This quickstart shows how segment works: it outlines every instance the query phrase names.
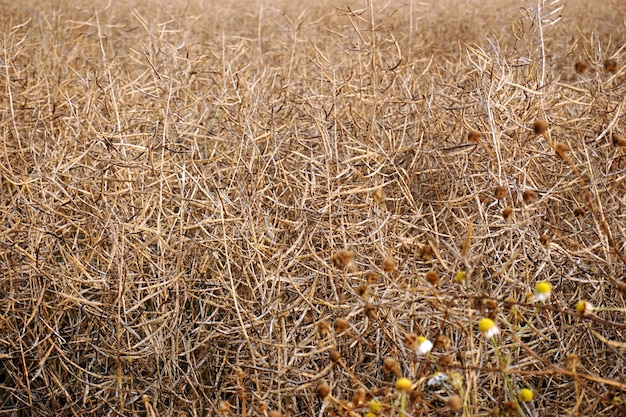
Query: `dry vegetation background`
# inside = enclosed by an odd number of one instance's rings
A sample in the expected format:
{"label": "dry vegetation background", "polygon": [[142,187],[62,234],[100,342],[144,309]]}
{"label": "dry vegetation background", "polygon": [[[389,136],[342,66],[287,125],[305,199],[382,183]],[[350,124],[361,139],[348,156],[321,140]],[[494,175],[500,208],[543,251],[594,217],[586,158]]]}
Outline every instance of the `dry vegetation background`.
{"label": "dry vegetation background", "polygon": [[[393,382],[401,374],[414,382],[406,412],[412,415],[624,415],[626,408],[625,320],[626,200],[625,109],[625,3],[571,0],[541,25],[526,1],[443,1],[304,2],[194,1],[169,6],[156,2],[44,2],[36,4],[2,1],[0,76],[2,150],[0,156],[0,415],[187,416],[223,415],[362,416],[371,398],[381,403],[381,417],[402,414]],[[494,318],[502,331],[495,344],[480,335],[476,324],[483,315]],[[437,342],[430,355],[418,355],[409,342],[413,333]],[[540,280],[552,284],[552,297],[536,303],[531,292]],[[597,308],[582,318],[573,307],[582,299]],[[524,386],[534,391],[534,401],[522,405],[516,394]],[[437,370],[451,377],[446,384],[429,386],[427,382]],[[532,131],[535,120],[546,120],[549,129],[539,136]],[[318,386],[329,383],[329,396],[320,399]],[[583,73],[573,71],[577,60],[588,64]],[[453,279],[458,270],[467,272],[463,283]]]}

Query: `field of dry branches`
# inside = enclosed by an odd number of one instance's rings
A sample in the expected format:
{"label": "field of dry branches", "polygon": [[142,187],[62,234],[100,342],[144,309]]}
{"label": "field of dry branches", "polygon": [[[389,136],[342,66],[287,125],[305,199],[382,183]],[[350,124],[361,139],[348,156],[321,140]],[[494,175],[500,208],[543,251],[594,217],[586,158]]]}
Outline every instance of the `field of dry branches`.
{"label": "field of dry branches", "polygon": [[621,0],[515,1],[229,1],[193,0],[172,5],[149,1],[49,1],[36,4],[2,1],[0,64],[0,207],[0,416],[370,416],[622,416],[626,414],[626,6]]}

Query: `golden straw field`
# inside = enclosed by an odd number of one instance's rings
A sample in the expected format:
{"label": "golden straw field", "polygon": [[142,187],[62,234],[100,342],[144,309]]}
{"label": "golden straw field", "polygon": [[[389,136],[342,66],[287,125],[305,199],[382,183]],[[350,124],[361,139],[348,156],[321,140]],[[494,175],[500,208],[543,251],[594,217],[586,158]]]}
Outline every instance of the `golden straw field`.
{"label": "golden straw field", "polygon": [[626,4],[620,0],[446,0],[334,0],[42,1],[2,1],[0,28],[0,416],[260,416],[264,417],[531,416],[626,416]]}

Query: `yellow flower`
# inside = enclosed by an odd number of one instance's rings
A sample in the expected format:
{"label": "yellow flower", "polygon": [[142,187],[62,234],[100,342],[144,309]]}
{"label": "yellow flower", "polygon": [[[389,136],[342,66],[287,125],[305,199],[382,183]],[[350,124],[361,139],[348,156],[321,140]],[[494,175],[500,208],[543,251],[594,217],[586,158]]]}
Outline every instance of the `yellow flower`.
{"label": "yellow flower", "polygon": [[377,400],[373,399],[370,402],[369,400],[368,406],[370,413],[375,415],[376,414],[381,411],[381,405]]}
{"label": "yellow flower", "polygon": [[535,293],[534,291],[535,299],[538,301],[545,301],[550,297],[551,291],[551,285],[547,282],[543,281],[538,283],[535,287]]}
{"label": "yellow flower", "polygon": [[594,307],[589,302],[582,300],[581,300],[577,302],[576,306],[576,310],[579,315],[584,316],[589,314],[593,312]]}
{"label": "yellow flower", "polygon": [[466,276],[466,271],[465,271],[462,270],[455,273],[454,278],[455,281],[460,284],[461,283],[465,280]]}
{"label": "yellow flower", "polygon": [[410,379],[406,378],[400,378],[396,381],[395,386],[396,390],[400,392],[407,392],[411,390],[412,386],[412,382]]}
{"label": "yellow flower", "polygon": [[490,319],[485,317],[480,320],[478,324],[479,330],[485,337],[489,339],[499,334],[500,330],[494,322],[494,321]]}
{"label": "yellow flower", "polygon": [[532,401],[533,397],[533,391],[527,388],[524,388],[519,391],[519,397],[520,401],[525,402],[525,403],[528,402]]}

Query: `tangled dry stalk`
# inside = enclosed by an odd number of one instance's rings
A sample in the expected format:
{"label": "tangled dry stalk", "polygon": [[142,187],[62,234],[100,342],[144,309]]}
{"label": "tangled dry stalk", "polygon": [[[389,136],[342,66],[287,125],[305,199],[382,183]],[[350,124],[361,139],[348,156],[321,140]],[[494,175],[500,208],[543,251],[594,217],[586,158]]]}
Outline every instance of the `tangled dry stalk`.
{"label": "tangled dry stalk", "polygon": [[[478,1],[406,2],[241,2],[237,5],[198,0],[172,7],[141,0],[129,5],[85,2],[80,8],[55,2],[34,6],[18,1],[3,4],[0,92],[1,96],[0,407],[0,415],[103,415],[190,416],[220,415],[361,416],[378,403],[380,416],[404,413],[393,384],[400,375],[412,380],[406,412],[412,415],[623,415],[626,409],[625,314],[626,200],[624,25],[623,3],[571,0],[556,14],[501,1],[497,9]],[[477,330],[478,319],[491,316],[502,330],[497,339],[485,340]],[[538,303],[531,294],[536,283],[544,281],[552,286],[550,299]],[[432,352],[421,356],[414,346],[420,334],[435,342]],[[449,377],[449,383],[427,384],[437,371]],[[577,313],[574,307],[581,299],[588,308]]]}

